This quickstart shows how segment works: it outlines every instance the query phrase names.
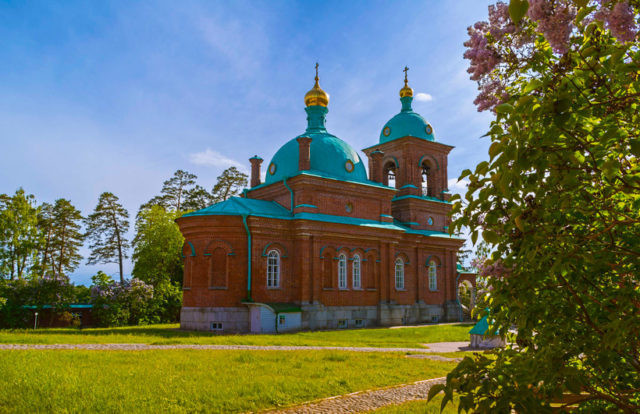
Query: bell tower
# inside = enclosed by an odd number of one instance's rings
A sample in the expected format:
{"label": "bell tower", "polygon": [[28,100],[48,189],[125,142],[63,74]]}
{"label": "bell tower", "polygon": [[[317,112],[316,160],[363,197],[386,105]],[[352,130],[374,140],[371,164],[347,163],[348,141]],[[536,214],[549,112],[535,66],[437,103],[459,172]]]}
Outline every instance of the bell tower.
{"label": "bell tower", "polygon": [[416,230],[447,231],[450,221],[448,214],[451,208],[447,179],[447,162],[448,154],[454,147],[435,141],[433,128],[426,120],[412,109],[413,91],[408,85],[407,68],[405,67],[404,85],[400,91],[401,111],[384,125],[380,135],[379,144],[363,149],[369,160],[370,180],[396,188],[397,192],[392,201],[392,216],[404,225]]}

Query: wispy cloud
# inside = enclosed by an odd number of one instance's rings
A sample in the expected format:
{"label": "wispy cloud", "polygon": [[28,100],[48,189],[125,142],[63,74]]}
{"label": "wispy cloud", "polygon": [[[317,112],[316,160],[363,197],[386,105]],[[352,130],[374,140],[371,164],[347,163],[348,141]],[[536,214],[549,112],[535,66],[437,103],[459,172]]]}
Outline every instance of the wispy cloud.
{"label": "wispy cloud", "polygon": [[227,168],[231,166],[235,166],[242,171],[246,171],[246,167],[244,164],[237,161],[209,148],[205,150],[200,152],[189,154],[189,161],[194,164],[199,165],[212,166],[222,168]]}
{"label": "wispy cloud", "polygon": [[452,178],[448,180],[448,187],[450,192],[453,193],[457,193],[463,195],[466,191],[470,181],[465,179],[458,181],[458,179],[456,178]]}
{"label": "wispy cloud", "polygon": [[433,100],[433,98],[431,94],[420,92],[422,93],[417,93],[415,96],[415,100],[417,101],[424,102],[428,102]]}

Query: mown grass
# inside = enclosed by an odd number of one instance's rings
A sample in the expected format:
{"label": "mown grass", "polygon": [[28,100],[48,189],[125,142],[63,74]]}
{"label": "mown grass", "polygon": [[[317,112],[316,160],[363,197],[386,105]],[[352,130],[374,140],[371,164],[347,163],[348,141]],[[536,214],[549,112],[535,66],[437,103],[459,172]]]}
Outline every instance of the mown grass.
{"label": "mown grass", "polygon": [[244,412],[291,405],[314,399],[385,386],[444,376],[454,367],[456,363],[406,358],[400,353],[378,354],[334,351],[223,351],[189,350],[117,351],[5,350],[0,353],[0,412]]}
{"label": "mown grass", "polygon": [[[431,402],[423,401],[413,401],[397,405],[387,406],[370,412],[370,413],[381,414],[439,414],[442,400],[442,395],[438,395]],[[442,413],[447,414],[451,414],[458,413],[457,406],[457,399],[454,398],[453,403],[449,403]]]}
{"label": "mown grass", "polygon": [[457,341],[468,341],[471,324],[432,325],[420,327],[393,329],[387,328],[329,331],[300,332],[288,334],[266,335],[219,335],[208,332],[180,331],[177,324],[116,328],[106,328],[78,329],[68,328],[58,329],[52,328],[48,329],[0,330],[0,343],[29,344],[80,343],[136,343],[159,344],[195,344],[262,345],[327,346],[399,347],[419,348],[426,343]]}

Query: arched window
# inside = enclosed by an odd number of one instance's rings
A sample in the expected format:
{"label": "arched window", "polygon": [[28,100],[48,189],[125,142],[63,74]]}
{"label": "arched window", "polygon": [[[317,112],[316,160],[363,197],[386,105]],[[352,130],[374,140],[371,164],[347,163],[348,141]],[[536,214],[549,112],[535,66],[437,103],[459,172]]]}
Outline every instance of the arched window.
{"label": "arched window", "polygon": [[384,166],[383,171],[383,184],[384,184],[391,187],[396,187],[396,168],[394,163],[393,162],[389,162]]}
{"label": "arched window", "polygon": [[361,261],[360,256],[356,254],[353,259],[352,270],[352,285],[354,289],[358,289],[362,287],[361,284]]}
{"label": "arched window", "polygon": [[338,288],[341,289],[346,289],[347,287],[347,268],[346,257],[344,254],[340,254],[338,262]]}
{"label": "arched window", "polygon": [[436,262],[432,260],[429,264],[428,276],[429,282],[429,288],[432,292],[437,290],[437,267]]}
{"label": "arched window", "polygon": [[422,181],[422,196],[434,196],[433,184],[433,178],[432,169],[426,161],[422,163],[421,167],[422,173],[421,171]]}
{"label": "arched window", "polygon": [[395,262],[395,285],[396,289],[404,289],[404,263],[402,259],[398,258]]}
{"label": "arched window", "polygon": [[280,283],[280,253],[276,250],[270,250],[267,255],[267,288],[275,288],[279,287]]}

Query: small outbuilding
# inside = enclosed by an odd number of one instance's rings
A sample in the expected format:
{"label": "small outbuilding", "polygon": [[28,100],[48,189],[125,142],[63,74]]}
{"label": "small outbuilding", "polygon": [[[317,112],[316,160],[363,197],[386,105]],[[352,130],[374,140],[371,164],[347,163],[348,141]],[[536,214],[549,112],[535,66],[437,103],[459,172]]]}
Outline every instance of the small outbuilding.
{"label": "small outbuilding", "polygon": [[489,329],[488,316],[484,316],[481,320],[477,322],[473,328],[469,331],[470,335],[470,347],[477,349],[488,349],[505,346],[505,342],[499,335],[499,331],[491,335],[488,333]]}

